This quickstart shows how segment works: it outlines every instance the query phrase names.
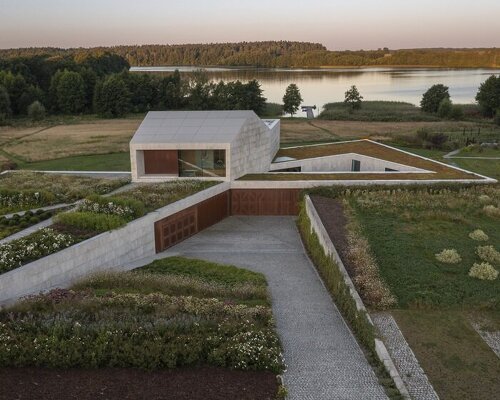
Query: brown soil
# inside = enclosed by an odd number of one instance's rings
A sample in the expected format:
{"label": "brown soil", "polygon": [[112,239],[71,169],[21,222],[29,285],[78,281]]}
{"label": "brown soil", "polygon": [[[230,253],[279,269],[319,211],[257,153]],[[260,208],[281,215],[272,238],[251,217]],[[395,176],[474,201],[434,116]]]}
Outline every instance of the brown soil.
{"label": "brown soil", "polygon": [[63,224],[58,222],[51,225],[50,228],[59,233],[69,234],[78,239],[78,241],[82,241],[97,235],[99,234],[99,232],[85,229],[82,229],[75,226]]}
{"label": "brown soil", "polygon": [[349,263],[348,254],[348,247],[346,226],[348,222],[344,212],[344,208],[341,200],[314,195],[312,195],[311,199],[318,214],[327,232],[342,260],[346,269],[352,278],[354,275],[354,267]]}
{"label": "brown soil", "polygon": [[167,400],[225,400],[229,399],[254,400],[274,399],[278,389],[277,377],[271,372],[237,371],[212,367],[201,367],[149,372],[131,369],[67,370],[54,370],[38,368],[0,368],[0,400],[31,400],[40,399],[49,400],[53,399],[62,400],[68,399],[89,400],[101,399],[112,400],[140,399],[157,400],[163,399]]}

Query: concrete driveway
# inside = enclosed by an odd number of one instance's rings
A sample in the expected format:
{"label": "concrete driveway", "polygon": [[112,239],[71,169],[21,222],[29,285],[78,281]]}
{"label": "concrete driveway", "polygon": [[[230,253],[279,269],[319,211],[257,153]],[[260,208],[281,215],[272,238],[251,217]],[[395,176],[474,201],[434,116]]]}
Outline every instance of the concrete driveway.
{"label": "concrete driveway", "polygon": [[284,381],[289,393],[289,399],[297,400],[350,399],[387,399],[384,391],[351,332],[327,292],[305,252],[293,217],[231,217],[169,249],[164,255],[177,254],[188,257],[235,265],[264,274],[268,280],[277,328],[284,348],[284,354],[287,370],[284,375]]}

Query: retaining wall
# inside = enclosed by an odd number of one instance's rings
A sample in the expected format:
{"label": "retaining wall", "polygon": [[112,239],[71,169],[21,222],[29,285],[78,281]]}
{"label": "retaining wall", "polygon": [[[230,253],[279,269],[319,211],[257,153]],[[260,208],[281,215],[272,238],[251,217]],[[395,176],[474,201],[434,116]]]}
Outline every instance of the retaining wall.
{"label": "retaining wall", "polygon": [[117,269],[121,266],[146,257],[155,256],[155,239],[154,228],[155,222],[217,195],[226,191],[230,188],[230,182],[225,182],[212,187],[159,209],[129,223],[122,228],[104,233],[8,272],[0,275],[0,304],[6,304],[16,300],[20,297],[46,290],[59,286],[66,286],[91,273],[109,269]]}
{"label": "retaining wall", "polygon": [[[306,213],[310,221],[312,231],[316,234],[325,254],[333,258],[341,273],[347,286],[349,287],[350,293],[356,304],[358,311],[362,311],[366,312],[367,320],[373,325],[372,321],[365,306],[356,289],[340,257],[309,196],[310,195],[306,195],[304,200]],[[383,342],[379,339],[375,339],[375,351],[379,359],[383,364],[390,375],[401,394],[405,399],[410,399],[410,395],[391,358]]]}

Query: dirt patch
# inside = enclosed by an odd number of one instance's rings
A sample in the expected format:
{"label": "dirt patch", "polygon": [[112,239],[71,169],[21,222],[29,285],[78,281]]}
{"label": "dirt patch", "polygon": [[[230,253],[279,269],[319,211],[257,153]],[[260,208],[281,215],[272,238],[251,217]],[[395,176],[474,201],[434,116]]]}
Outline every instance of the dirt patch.
{"label": "dirt patch", "polygon": [[50,226],[50,228],[59,233],[65,234],[69,234],[81,241],[88,239],[99,234],[101,232],[84,229],[82,229],[72,225],[68,225],[57,222]]}
{"label": "dirt patch", "polygon": [[158,400],[162,399],[175,400],[225,400],[229,399],[254,400],[274,399],[278,388],[277,378],[271,372],[237,371],[211,367],[187,368],[163,371],[143,371],[131,369],[65,370],[54,370],[39,368],[0,368],[0,400],[70,399],[87,400],[101,399],[112,400],[139,399]]}
{"label": "dirt patch", "polygon": [[344,208],[341,200],[314,195],[312,195],[311,199],[316,210],[330,238],[343,262],[346,269],[351,277],[351,279],[354,275],[354,270],[353,266],[349,264],[348,257],[348,246],[346,226],[348,222],[344,212]]}

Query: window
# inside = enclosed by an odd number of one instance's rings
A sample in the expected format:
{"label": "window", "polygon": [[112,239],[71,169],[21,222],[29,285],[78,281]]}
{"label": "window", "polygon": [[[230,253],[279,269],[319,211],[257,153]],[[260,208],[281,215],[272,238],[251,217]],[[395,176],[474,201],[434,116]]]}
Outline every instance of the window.
{"label": "window", "polygon": [[226,177],[226,163],[225,150],[179,150],[178,154],[179,166],[179,177]]}
{"label": "window", "polygon": [[388,168],[386,166],[385,171],[386,172],[397,172],[399,171],[394,169]]}
{"label": "window", "polygon": [[353,172],[359,172],[360,170],[360,161],[358,160],[354,160],[353,158],[351,168],[352,173]]}

